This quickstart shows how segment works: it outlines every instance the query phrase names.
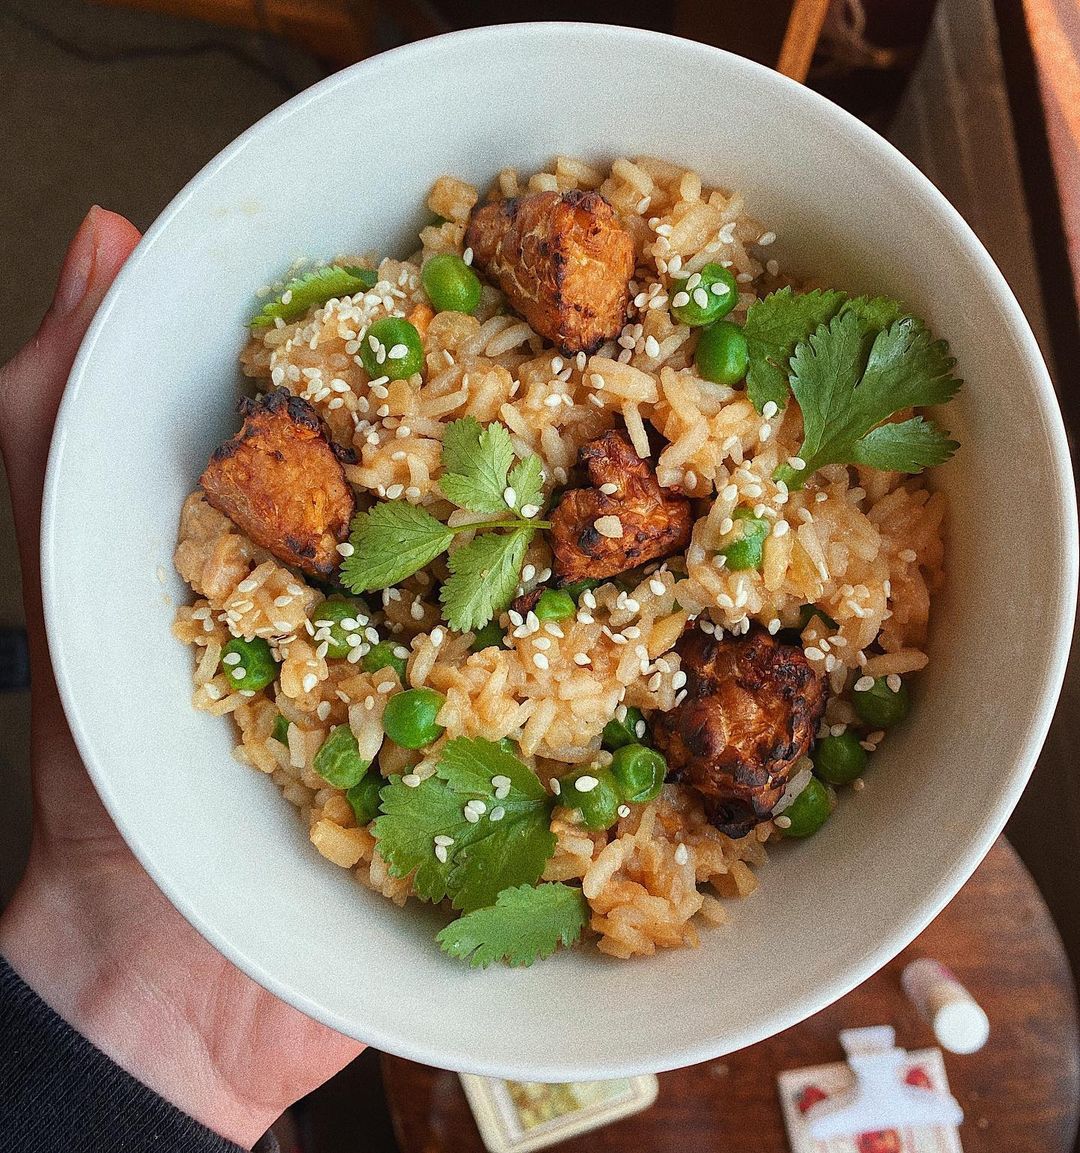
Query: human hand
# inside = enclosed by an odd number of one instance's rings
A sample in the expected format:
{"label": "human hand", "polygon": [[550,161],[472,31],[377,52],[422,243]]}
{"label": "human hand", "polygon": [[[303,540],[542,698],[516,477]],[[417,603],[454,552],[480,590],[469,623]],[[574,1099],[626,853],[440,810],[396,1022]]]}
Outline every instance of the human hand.
{"label": "human hand", "polygon": [[169,904],[127,848],[97,796],[68,729],[51,668],[43,624],[39,563],[39,527],[46,460],[55,416],[77,348],[103,296],[138,241],[139,233],[123,218],[95,207],[86,217],[68,250],[52,305],[33,339],[0,371],[0,447],[8,474],[21,562],[32,674],[31,750],[34,824],[29,867],[0,923],[0,951],[25,982],[64,1019],[135,1077],[209,1128],[245,1147],[252,1145],[288,1105],[329,1078],[359,1053],[364,1046],[315,1022],[271,995],[218,954]]}

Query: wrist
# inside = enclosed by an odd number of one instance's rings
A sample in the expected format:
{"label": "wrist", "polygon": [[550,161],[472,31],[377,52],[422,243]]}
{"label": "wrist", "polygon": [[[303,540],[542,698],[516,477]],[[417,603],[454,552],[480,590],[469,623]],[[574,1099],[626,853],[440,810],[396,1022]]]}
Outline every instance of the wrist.
{"label": "wrist", "polygon": [[[51,883],[51,870],[32,858],[30,867],[0,921],[0,951],[17,974],[58,1015],[130,1075],[211,1130],[247,1149],[265,1132],[290,1101],[256,1101],[233,1083],[220,1059],[232,1056],[229,996],[214,1008],[224,1019],[207,1033],[204,1009],[206,996],[217,986],[228,963],[201,942],[207,955],[196,957],[179,984],[167,974],[177,971],[176,941],[155,931],[154,916],[160,912],[177,916],[171,909],[143,909],[143,916],[113,922],[97,900],[87,909],[85,886],[72,886],[68,870],[61,883]],[[138,923],[134,931],[116,933],[116,927]],[[248,982],[234,971],[228,977]],[[155,889],[156,904],[166,905]]]}

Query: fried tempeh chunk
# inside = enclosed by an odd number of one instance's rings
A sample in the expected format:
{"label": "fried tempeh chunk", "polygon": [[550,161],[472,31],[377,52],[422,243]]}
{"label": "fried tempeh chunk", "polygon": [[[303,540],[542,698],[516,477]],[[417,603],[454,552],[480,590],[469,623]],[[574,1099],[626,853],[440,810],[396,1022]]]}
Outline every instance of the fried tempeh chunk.
{"label": "fried tempeh chunk", "polygon": [[687,695],[678,707],[653,719],[654,744],[666,755],[672,776],[702,793],[711,820],[719,830],[733,837],[743,836],[768,816],[781,796],[795,764],[809,749],[826,702],[825,680],[811,668],[800,646],[783,644],[758,628],[743,636],[719,640],[696,629],[686,632],[676,646],[687,681]]}
{"label": "fried tempeh chunk", "polygon": [[473,250],[473,264],[499,285],[513,308],[542,336],[555,343],[565,355],[594,351],[605,341],[617,337],[623,327],[630,298],[629,285],[635,262],[633,241],[606,200],[595,191],[572,190],[562,193],[549,191],[482,205],[473,212],[464,241]]}
{"label": "fried tempeh chunk", "polygon": [[327,439],[314,408],[282,387],[252,401],[245,397],[238,408],[245,421],[239,433],[215,450],[200,480],[208,502],[231,519],[253,541],[283,561],[319,578],[332,574],[340,559],[335,546],[346,539],[354,508],[354,498],[337,455]]}
{"label": "fried tempeh chunk", "polygon": [[643,563],[681,551],[689,542],[692,520],[690,501],[661,488],[650,462],[639,458],[625,431],[611,430],[583,445],[578,455],[593,487],[568,490],[551,516],[551,545],[554,556],[554,572],[563,584],[586,578],[605,579]]}

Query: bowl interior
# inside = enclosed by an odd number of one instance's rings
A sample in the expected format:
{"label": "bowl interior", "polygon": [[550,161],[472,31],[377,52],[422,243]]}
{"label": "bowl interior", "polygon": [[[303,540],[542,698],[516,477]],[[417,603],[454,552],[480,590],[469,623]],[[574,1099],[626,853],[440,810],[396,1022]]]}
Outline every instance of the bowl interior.
{"label": "bowl interior", "polygon": [[[107,300],[75,367],[53,448],[44,521],[44,565],[50,638],[69,717],[98,787],[123,833],[163,890],[208,938],[263,984],[329,1024],[393,1052],[452,1069],[551,1080],[645,1072],[719,1055],[790,1025],[845,992],[908,942],[958,888],[996,836],[1029,774],[1061,679],[1075,587],[1075,519],[1062,426],[1035,342],[1004,282],[966,227],[923,178],[874,134],[823,100],[761,67],[697,44],[620,28],[533,25],[456,34],[390,53],[331,78],[262,121],[201,173],[156,223]],[[947,417],[963,448],[937,478],[951,500],[948,583],[933,612],[930,668],[919,680],[913,717],[878,753],[864,793],[849,794],[828,827],[811,841],[775,851],[756,895],[733,909],[729,925],[702,932],[702,946],[623,965],[586,950],[558,956],[530,970],[473,972],[440,955],[432,940],[439,915],[421,907],[398,910],[319,857],[274,785],[231,759],[231,724],[190,709],[190,653],[168,634],[175,601],[186,592],[170,567],[178,514],[212,447],[235,427],[236,361],[255,290],[297,259],[361,250],[410,251],[431,180],[447,171],[484,184],[503,166],[535,170],[559,152],[599,160],[648,152],[695,166],[707,181],[744,190],[750,211],[777,232],[780,263],[850,289],[900,296],[951,341],[967,383]]]}

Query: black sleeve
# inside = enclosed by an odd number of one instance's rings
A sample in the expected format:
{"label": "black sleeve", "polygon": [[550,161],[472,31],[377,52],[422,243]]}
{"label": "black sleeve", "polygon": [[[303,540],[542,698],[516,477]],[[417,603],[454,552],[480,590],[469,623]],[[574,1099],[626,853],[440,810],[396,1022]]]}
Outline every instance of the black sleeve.
{"label": "black sleeve", "polygon": [[[125,1072],[51,1010],[0,957],[0,1146],[8,1153],[55,1153],[58,1149],[77,1153],[239,1153],[240,1147],[207,1129]],[[271,1153],[278,1147],[270,1134],[256,1145],[256,1149]]]}

